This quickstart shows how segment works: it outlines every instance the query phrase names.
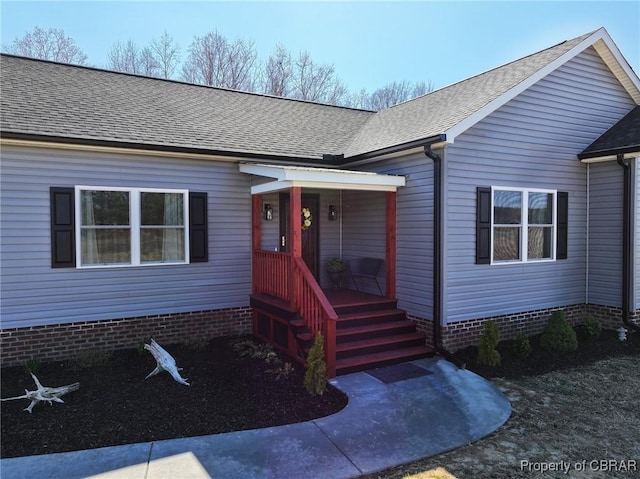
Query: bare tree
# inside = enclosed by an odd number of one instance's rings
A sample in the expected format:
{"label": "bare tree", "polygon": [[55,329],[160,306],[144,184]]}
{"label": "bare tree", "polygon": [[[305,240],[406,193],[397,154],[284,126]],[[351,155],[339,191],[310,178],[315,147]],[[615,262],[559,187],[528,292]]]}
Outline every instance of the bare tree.
{"label": "bare tree", "polygon": [[180,60],[179,48],[172,36],[165,31],[159,39],[153,39],[149,47],[153,53],[154,58],[158,65],[159,72],[159,76],[166,79],[173,77],[177,66]]}
{"label": "bare tree", "polygon": [[291,89],[291,84],[293,75],[291,55],[282,44],[277,44],[274,51],[269,57],[265,65],[263,92],[269,94],[282,97],[289,96]]}
{"label": "bare tree", "polygon": [[333,104],[340,104],[345,102],[347,98],[347,90],[343,83],[336,75],[333,65],[324,65],[315,63],[308,52],[304,51],[299,53],[298,57],[293,65],[292,90],[291,96],[295,98],[311,101]]}
{"label": "bare tree", "polygon": [[108,59],[107,68],[112,70],[136,74],[142,74],[144,69],[141,52],[137,46],[132,40],[129,40],[125,43],[118,42],[111,48],[107,55]]}
{"label": "bare tree", "polygon": [[415,84],[405,80],[400,82],[393,82],[388,84],[383,87],[376,90],[370,95],[368,108],[375,110],[379,110],[387,108],[409,100],[410,99],[423,95],[433,90],[433,85],[429,82],[419,82]]}
{"label": "bare tree", "polygon": [[46,31],[36,26],[33,31],[26,33],[23,37],[14,39],[12,43],[4,48],[8,53],[42,59],[74,64],[85,65],[87,60],[87,56],[76,44],[74,40],[66,35],[63,30],[51,28]]}
{"label": "bare tree", "polygon": [[254,43],[238,39],[231,43],[215,30],[202,37],[195,36],[189,48],[189,54],[183,66],[183,78],[188,81],[210,85],[248,91],[254,91],[257,78],[257,54]]}

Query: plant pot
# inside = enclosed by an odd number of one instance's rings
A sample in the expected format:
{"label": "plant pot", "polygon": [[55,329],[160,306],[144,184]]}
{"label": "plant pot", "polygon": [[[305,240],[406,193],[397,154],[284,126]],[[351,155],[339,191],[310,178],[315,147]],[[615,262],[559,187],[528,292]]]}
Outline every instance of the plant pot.
{"label": "plant pot", "polygon": [[340,288],[341,281],[342,277],[342,272],[329,272],[329,278],[333,286],[333,289],[336,290]]}

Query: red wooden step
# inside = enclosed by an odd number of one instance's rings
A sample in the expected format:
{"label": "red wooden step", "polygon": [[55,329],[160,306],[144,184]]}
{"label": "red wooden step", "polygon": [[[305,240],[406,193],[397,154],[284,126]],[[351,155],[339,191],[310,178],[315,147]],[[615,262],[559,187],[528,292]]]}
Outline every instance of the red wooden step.
{"label": "red wooden step", "polygon": [[406,312],[398,309],[386,309],[388,310],[371,311],[347,314],[339,316],[337,326],[338,329],[360,325],[372,324],[378,322],[383,322],[406,319]]}
{"label": "red wooden step", "polygon": [[422,358],[431,356],[435,353],[432,348],[425,346],[416,346],[409,348],[404,348],[363,355],[340,359],[336,363],[336,370],[338,375],[375,368],[383,366]]}
{"label": "red wooden step", "polygon": [[412,332],[400,334],[388,335],[345,342],[341,343],[336,346],[336,352],[339,359],[350,356],[368,354],[377,352],[381,352],[385,350],[405,348],[415,346],[421,346],[425,344],[426,337],[425,333]]}
{"label": "red wooden step", "polygon": [[368,325],[340,328],[336,332],[336,339],[338,343],[346,342],[389,335],[407,333],[415,331],[415,323],[408,320],[396,320],[394,321],[377,323]]}

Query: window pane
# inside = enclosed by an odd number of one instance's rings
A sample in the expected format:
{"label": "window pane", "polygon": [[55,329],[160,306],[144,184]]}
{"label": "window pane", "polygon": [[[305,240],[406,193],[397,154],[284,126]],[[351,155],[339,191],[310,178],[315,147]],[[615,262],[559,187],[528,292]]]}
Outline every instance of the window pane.
{"label": "window pane", "polygon": [[553,194],[547,193],[535,193],[529,193],[528,202],[528,218],[529,224],[533,224],[542,225],[546,224],[551,225],[553,216]]}
{"label": "window pane", "polygon": [[141,262],[178,262],[185,261],[184,232],[184,228],[143,228],[140,235],[141,247]]}
{"label": "window pane", "polygon": [[520,228],[496,227],[494,228],[493,259],[495,261],[503,261],[520,259]]}
{"label": "window pane", "polygon": [[550,227],[528,227],[528,259],[540,259],[551,258],[552,234],[553,229]]}
{"label": "window pane", "polygon": [[117,225],[129,225],[129,192],[123,191],[81,191],[81,209],[82,225],[106,225],[110,226]]}
{"label": "window pane", "polygon": [[183,193],[149,193],[143,192],[141,195],[141,219],[142,225],[156,225],[179,226],[184,225],[183,212]]}
{"label": "window pane", "polygon": [[514,225],[521,224],[522,198],[522,193],[515,191],[502,191],[496,190],[494,193],[494,224],[509,224]]}
{"label": "window pane", "polygon": [[103,229],[96,229],[89,228],[81,230],[81,262],[86,265],[99,264],[131,263],[131,256],[130,230],[117,228]]}

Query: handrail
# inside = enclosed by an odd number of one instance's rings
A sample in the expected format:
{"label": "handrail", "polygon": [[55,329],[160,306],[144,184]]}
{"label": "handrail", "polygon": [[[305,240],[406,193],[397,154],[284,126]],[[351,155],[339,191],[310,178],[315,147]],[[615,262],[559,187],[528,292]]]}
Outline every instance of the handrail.
{"label": "handrail", "polygon": [[336,359],[336,325],[338,317],[333,307],[313,276],[302,258],[294,257],[293,262],[294,289],[293,302],[310,331],[315,334],[321,331],[325,340],[325,359],[327,367],[327,374],[331,377],[335,377]]}
{"label": "handrail", "polygon": [[263,250],[255,250],[254,267],[254,292],[260,294],[265,294],[285,300],[290,300],[289,285],[288,279],[291,267],[291,254],[284,252],[278,252]]}

